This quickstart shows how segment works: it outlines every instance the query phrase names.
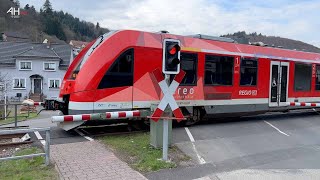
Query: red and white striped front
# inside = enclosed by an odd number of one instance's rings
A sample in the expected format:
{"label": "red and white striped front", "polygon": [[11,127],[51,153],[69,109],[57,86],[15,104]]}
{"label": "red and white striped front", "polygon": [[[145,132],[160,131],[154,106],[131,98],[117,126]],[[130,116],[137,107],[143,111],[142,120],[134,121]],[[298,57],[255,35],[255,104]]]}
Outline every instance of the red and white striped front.
{"label": "red and white striped front", "polygon": [[320,103],[313,103],[299,102],[287,102],[286,104],[289,106],[299,106],[314,107],[320,107]]}
{"label": "red and white striped front", "polygon": [[81,121],[96,120],[115,119],[123,119],[137,117],[141,117],[141,112],[137,110],[135,111],[129,111],[111,112],[102,113],[86,114],[74,115],[56,116],[52,116],[52,122],[64,122]]}
{"label": "red and white striped front", "polygon": [[116,119],[127,118],[140,117],[140,111],[124,111],[120,112],[106,112],[105,114],[107,119]]}
{"label": "red and white striped front", "polygon": [[58,116],[52,116],[52,122],[63,122],[67,121],[65,122],[74,121],[84,121],[91,120],[91,115],[89,114],[83,114],[81,115],[74,115]]}
{"label": "red and white striped front", "polygon": [[33,105],[36,106],[43,105],[45,103],[41,102],[34,102]]}
{"label": "red and white striped front", "polygon": [[25,105],[36,106],[42,105],[45,103],[43,102],[34,102],[29,100],[25,100],[21,103]]}

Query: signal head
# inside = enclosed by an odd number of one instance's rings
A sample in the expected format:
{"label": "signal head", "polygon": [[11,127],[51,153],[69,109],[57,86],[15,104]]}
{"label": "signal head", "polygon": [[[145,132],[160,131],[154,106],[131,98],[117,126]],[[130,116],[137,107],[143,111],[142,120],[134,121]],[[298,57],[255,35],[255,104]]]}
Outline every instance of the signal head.
{"label": "signal head", "polygon": [[178,74],[180,70],[180,51],[181,49],[179,40],[171,39],[165,39],[163,45],[163,73],[166,74]]}

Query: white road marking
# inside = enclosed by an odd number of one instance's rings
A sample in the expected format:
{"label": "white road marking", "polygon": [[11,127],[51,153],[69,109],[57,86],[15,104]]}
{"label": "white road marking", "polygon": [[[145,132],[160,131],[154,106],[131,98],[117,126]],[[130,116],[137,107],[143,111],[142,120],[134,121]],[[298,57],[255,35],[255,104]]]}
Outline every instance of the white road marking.
{"label": "white road marking", "polygon": [[191,142],[195,142],[195,141],[192,134],[191,133],[190,131],[186,126],[185,129]]}
{"label": "white road marking", "polygon": [[185,127],[185,129],[192,144],[194,152],[195,152],[197,157],[200,164],[204,164],[207,162],[203,159],[205,158],[202,158],[196,148],[195,143],[194,145],[195,140],[194,140],[193,136],[188,128],[189,127]]}
{"label": "white road marking", "polygon": [[39,140],[43,139],[39,132],[37,131],[34,132],[36,136]]}
{"label": "white road marking", "polygon": [[275,129],[280,133],[284,135],[289,136],[289,135],[279,129],[267,121],[264,120],[265,124],[266,123],[270,126]]}
{"label": "white road marking", "polygon": [[212,179],[208,176],[204,176],[206,177],[196,178],[198,179],[192,179],[195,180],[210,180]]}
{"label": "white road marking", "polygon": [[312,108],[313,111],[319,115],[320,115],[320,113],[314,108]]}
{"label": "white road marking", "polygon": [[34,133],[36,136],[40,141],[43,146],[45,146],[46,141],[44,140],[43,139],[39,132],[37,131],[34,132]]}
{"label": "white road marking", "polygon": [[75,129],[75,133],[76,132],[81,136],[85,138],[90,141],[94,141],[94,139],[88,136],[84,136],[86,135],[84,134],[77,129]]}

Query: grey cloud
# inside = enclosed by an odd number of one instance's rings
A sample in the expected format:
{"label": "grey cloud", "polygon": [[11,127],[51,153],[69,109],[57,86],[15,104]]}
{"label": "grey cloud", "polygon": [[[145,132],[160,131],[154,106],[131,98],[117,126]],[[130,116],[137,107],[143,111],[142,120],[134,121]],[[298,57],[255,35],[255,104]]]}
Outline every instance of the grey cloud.
{"label": "grey cloud", "polygon": [[[246,0],[242,1],[238,0],[233,1],[203,0],[187,0],[183,1],[161,0],[115,0],[111,1],[85,0],[74,1],[52,0],[54,10],[62,10],[70,13],[84,20],[90,21],[94,23],[98,21],[103,26],[112,29],[137,29],[149,31],[158,31],[164,29],[177,34],[189,34],[200,33],[216,35],[224,34],[242,30],[249,32],[260,32],[264,34],[280,36],[305,41],[311,43],[315,43],[319,46],[319,41],[320,37],[318,30],[320,27],[320,22],[318,21],[320,5],[320,1],[292,1],[286,0],[282,1],[270,0],[266,0],[262,2],[254,0]],[[28,3],[42,5],[44,1],[34,0],[20,0],[21,4]]]}

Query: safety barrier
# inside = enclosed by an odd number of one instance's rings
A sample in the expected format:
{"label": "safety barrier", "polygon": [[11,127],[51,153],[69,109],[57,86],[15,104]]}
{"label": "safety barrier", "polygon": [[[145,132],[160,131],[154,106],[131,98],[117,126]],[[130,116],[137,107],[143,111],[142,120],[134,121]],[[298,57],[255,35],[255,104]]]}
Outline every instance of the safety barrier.
{"label": "safety barrier", "polygon": [[38,131],[45,131],[46,135],[45,139],[45,148],[44,146],[45,153],[32,154],[28,155],[16,156],[0,158],[0,161],[9,160],[19,159],[24,158],[30,158],[40,156],[45,156],[45,164],[48,165],[50,164],[50,129],[49,127],[47,128],[41,128],[23,129],[5,130],[0,130],[0,135],[20,134],[24,133],[28,133]]}
{"label": "safety barrier", "polygon": [[21,103],[23,104],[33,106],[39,106],[45,104],[42,102],[35,102],[27,100],[25,100]]}
{"label": "safety barrier", "polygon": [[320,107],[320,103],[313,103],[299,102],[286,102],[286,105],[291,106],[298,106],[313,107]]}
{"label": "safety barrier", "polygon": [[51,120],[53,121],[51,122],[66,122],[79,121],[98,120],[118,119],[123,119],[139,117],[147,117],[150,113],[149,111],[141,110],[135,110],[133,111],[126,111],[112,112],[100,113],[86,114],[74,115],[56,116],[52,116]]}
{"label": "safety barrier", "polygon": [[[14,119],[14,127],[18,128],[17,127],[18,119],[21,118],[28,118],[30,117],[30,113],[33,112],[31,108],[32,108],[32,106],[28,104],[12,104],[6,103],[8,104],[0,104],[0,121],[0,125],[3,125],[12,123],[11,121],[8,123],[2,123],[1,121],[4,120],[10,119]],[[18,107],[22,107],[22,105],[25,105],[26,107],[25,113],[21,114],[18,113]],[[15,108],[9,108],[13,106]],[[4,109],[4,111],[1,110]],[[9,115],[12,114],[14,115]]]}

